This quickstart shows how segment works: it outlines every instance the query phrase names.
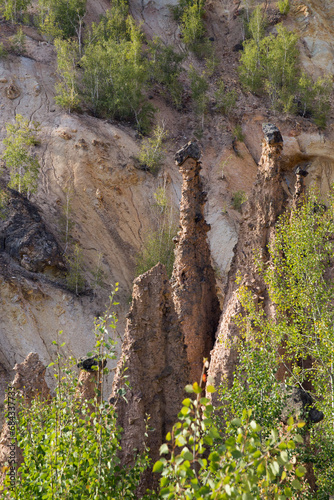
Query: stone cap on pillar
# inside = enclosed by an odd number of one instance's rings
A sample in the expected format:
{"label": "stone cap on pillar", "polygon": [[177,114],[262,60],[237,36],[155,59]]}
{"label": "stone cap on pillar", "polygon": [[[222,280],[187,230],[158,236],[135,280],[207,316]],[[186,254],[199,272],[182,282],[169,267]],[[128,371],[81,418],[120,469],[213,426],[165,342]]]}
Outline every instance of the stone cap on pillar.
{"label": "stone cap on pillar", "polygon": [[197,161],[199,160],[201,156],[201,152],[198,144],[197,141],[190,141],[184,146],[179,150],[176,152],[175,157],[175,161],[178,166],[180,166],[189,158],[193,159]]}
{"label": "stone cap on pillar", "polygon": [[104,359],[98,359],[98,356],[94,356],[92,357],[83,357],[78,359],[77,367],[84,370],[88,372],[96,372],[97,370],[98,365],[100,369],[105,367],[108,360]]}
{"label": "stone cap on pillar", "polygon": [[274,124],[268,123],[264,123],[262,124],[262,128],[265,138],[266,142],[271,145],[282,143],[283,143],[283,139],[281,134],[279,130]]}

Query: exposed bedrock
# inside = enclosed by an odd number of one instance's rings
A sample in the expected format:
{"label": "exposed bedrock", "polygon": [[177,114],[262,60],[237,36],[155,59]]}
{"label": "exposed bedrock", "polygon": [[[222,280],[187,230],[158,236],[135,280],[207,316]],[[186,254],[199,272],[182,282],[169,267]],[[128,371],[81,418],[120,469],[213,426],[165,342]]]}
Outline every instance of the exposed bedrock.
{"label": "exposed bedrock", "polygon": [[[161,263],[137,278],[134,282],[131,308],[128,317],[122,348],[122,354],[117,366],[110,402],[115,405],[119,425],[124,429],[122,436],[122,462],[130,465],[134,457],[134,449],[143,451],[145,435],[145,421],[150,414],[149,426],[155,430],[148,433],[147,443],[153,462],[159,458],[159,448],[175,422],[184,396],[184,387],[189,381],[189,373],[183,335],[179,325],[172,298],[172,291],[165,268]],[[143,490],[153,484],[153,477],[149,473],[143,478],[142,485]],[[126,388],[126,400],[118,394],[121,388]],[[125,379],[130,384],[125,386]]]}
{"label": "exposed bedrock", "polygon": [[203,366],[203,358],[209,358],[214,342],[219,319],[221,313],[216,291],[216,282],[213,267],[212,269],[210,251],[207,239],[207,233],[210,229],[204,218],[204,207],[206,199],[206,194],[203,190],[202,180],[200,174],[201,166],[200,159],[200,151],[197,143],[190,143],[176,153],[175,158],[183,178],[181,203],[180,208],[180,230],[176,239],[175,260],[172,278],[173,298],[187,347],[187,356],[190,366],[191,381],[200,383],[200,379]]}
{"label": "exposed bedrock", "polygon": [[253,190],[243,214],[243,219],[240,229],[239,237],[229,275],[223,310],[217,334],[217,338],[214,348],[211,353],[211,358],[208,375],[212,377],[216,388],[224,377],[231,384],[237,361],[237,353],[235,347],[235,342],[238,337],[238,328],[234,321],[234,317],[243,311],[237,294],[239,285],[236,284],[237,273],[241,278],[241,284],[247,286],[252,290],[255,300],[265,300],[266,296],[265,286],[255,267],[254,256],[255,251],[259,257],[265,261],[268,259],[267,245],[273,233],[278,216],[283,212],[287,195],[282,185],[280,166],[280,159],[283,146],[283,140],[279,130],[273,124],[263,124],[264,137],[262,145],[262,154],[259,162],[257,175]]}
{"label": "exposed bedrock", "polygon": [[34,272],[42,272],[47,268],[51,268],[55,271],[59,270],[63,271],[65,268],[61,250],[53,235],[47,230],[35,205],[19,194],[14,191],[8,190],[8,202],[6,207],[4,220],[0,220],[0,251],[6,252],[24,268],[29,271]]}
{"label": "exposed bedrock", "polygon": [[[37,353],[30,353],[23,362],[14,366],[14,370],[16,374],[14,379],[10,386],[15,390],[8,392],[11,396],[9,400],[9,406],[15,407],[16,412],[18,411],[17,402],[14,404],[14,395],[22,395],[24,403],[28,406],[34,398],[38,397],[42,399],[48,399],[50,396],[50,390],[46,383],[45,378],[46,367],[41,362]],[[3,466],[13,459],[13,449],[11,446],[13,435],[16,431],[9,426],[9,417],[5,422],[2,429],[0,437],[0,471],[2,471]],[[22,460],[22,455],[19,448],[15,445],[15,459],[19,465]],[[3,472],[0,472],[0,485],[4,478]]]}

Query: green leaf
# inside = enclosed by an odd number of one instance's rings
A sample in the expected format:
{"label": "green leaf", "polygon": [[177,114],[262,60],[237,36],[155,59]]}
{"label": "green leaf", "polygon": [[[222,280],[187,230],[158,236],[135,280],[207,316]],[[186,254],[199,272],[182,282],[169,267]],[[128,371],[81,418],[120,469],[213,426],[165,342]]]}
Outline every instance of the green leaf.
{"label": "green leaf", "polygon": [[190,385],[186,385],[185,390],[187,393],[194,393],[194,391],[193,386],[189,384]]}
{"label": "green leaf", "polygon": [[206,385],[206,390],[208,393],[212,393],[216,392],[215,388],[213,387],[215,386],[209,385],[207,387]]}
{"label": "green leaf", "polygon": [[303,439],[302,436],[301,436],[298,434],[297,433],[294,437],[294,441],[298,443],[303,443]]}
{"label": "green leaf", "polygon": [[200,387],[199,386],[197,382],[194,382],[193,387],[192,385],[193,389],[193,392],[197,393],[195,394],[200,394],[202,392],[202,388]]}
{"label": "green leaf", "polygon": [[157,461],[154,465],[153,468],[153,472],[155,473],[159,473],[163,470],[164,466],[164,465],[161,461]]}
{"label": "green leaf", "polygon": [[161,445],[160,448],[160,455],[169,453],[169,449],[167,443],[166,445],[165,443]]}
{"label": "green leaf", "polygon": [[275,461],[270,464],[270,466],[272,471],[275,476],[279,475],[280,470],[279,465],[277,461]]}
{"label": "green leaf", "polygon": [[296,470],[296,472],[295,470],[297,476],[299,477],[303,477],[306,472],[306,468],[304,466],[300,465]]}
{"label": "green leaf", "polygon": [[187,442],[185,438],[181,435],[176,437],[176,442],[177,446],[184,446]]}
{"label": "green leaf", "polygon": [[293,495],[292,491],[290,487],[286,486],[284,489],[284,492],[287,498],[289,498]]}
{"label": "green leaf", "polygon": [[302,487],[300,482],[296,479],[294,479],[291,483],[291,484],[293,487],[294,488],[298,490],[302,489],[300,488]]}
{"label": "green leaf", "polygon": [[194,457],[193,456],[191,452],[187,449],[186,449],[181,452],[181,454],[182,458],[187,461],[192,461]]}

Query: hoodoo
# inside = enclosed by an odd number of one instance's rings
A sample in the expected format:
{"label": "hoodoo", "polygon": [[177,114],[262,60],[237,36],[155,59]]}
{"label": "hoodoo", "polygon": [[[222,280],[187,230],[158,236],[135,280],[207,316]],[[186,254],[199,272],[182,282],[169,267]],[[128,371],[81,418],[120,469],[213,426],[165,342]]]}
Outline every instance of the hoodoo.
{"label": "hoodoo", "polygon": [[259,162],[257,176],[252,193],[245,209],[238,242],[236,246],[235,255],[230,271],[222,314],[217,334],[217,340],[211,354],[211,360],[208,375],[213,378],[215,387],[219,385],[222,379],[226,378],[231,384],[237,361],[237,353],[234,347],[234,340],[238,338],[238,328],[232,319],[242,311],[241,305],[237,295],[238,289],[236,282],[237,274],[241,276],[242,284],[250,288],[257,300],[265,300],[265,287],[262,279],[257,272],[254,259],[256,253],[264,261],[268,259],[267,245],[273,233],[278,216],[283,212],[286,195],[282,185],[281,178],[280,158],[283,147],[283,140],[280,132],[274,124],[263,124],[264,139],[262,145],[262,154]]}
{"label": "hoodoo", "polygon": [[183,178],[181,203],[180,208],[180,230],[176,241],[175,260],[172,278],[173,298],[187,347],[187,355],[191,372],[191,381],[199,383],[203,365],[203,358],[208,358],[213,345],[221,311],[216,291],[216,282],[213,268],[212,268],[210,251],[207,239],[207,233],[210,229],[204,218],[204,207],[206,199],[206,194],[203,190],[202,180],[200,175],[201,165],[200,158],[201,154],[197,142],[190,142],[175,154],[175,159]]}
{"label": "hoodoo", "polygon": [[[131,463],[134,458],[134,450],[142,451],[144,447],[146,419],[150,415],[149,426],[155,430],[148,433],[147,443],[153,463],[159,458],[159,448],[175,422],[184,396],[184,387],[190,381],[183,335],[178,322],[172,298],[172,292],[165,267],[160,263],[134,280],[132,304],[128,317],[122,348],[122,354],[116,370],[110,402],[115,405],[119,425],[124,429],[122,436],[122,460],[125,465]],[[150,471],[142,480],[142,488],[152,485],[152,477]],[[122,388],[127,388],[125,399],[119,395]]]}

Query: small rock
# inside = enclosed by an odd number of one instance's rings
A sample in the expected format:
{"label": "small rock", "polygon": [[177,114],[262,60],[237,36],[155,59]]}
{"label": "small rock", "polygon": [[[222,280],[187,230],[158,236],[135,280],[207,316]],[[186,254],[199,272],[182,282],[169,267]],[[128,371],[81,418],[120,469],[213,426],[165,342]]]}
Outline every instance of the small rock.
{"label": "small rock", "polygon": [[21,95],[21,91],[20,90],[16,85],[12,83],[12,84],[5,88],[5,93],[6,97],[12,100],[16,99],[17,98]]}
{"label": "small rock", "polygon": [[64,131],[60,131],[58,135],[59,135],[59,137],[65,140],[69,140],[72,139],[72,136],[68,133]]}
{"label": "small rock", "polygon": [[83,138],[78,141],[78,142],[75,146],[76,148],[87,149],[88,149],[88,146],[85,140]]}
{"label": "small rock", "polygon": [[96,198],[100,201],[102,202],[103,200],[103,196],[100,190],[97,188],[96,193]]}

